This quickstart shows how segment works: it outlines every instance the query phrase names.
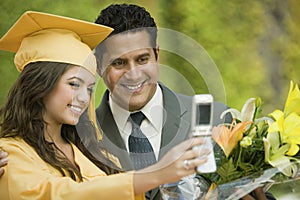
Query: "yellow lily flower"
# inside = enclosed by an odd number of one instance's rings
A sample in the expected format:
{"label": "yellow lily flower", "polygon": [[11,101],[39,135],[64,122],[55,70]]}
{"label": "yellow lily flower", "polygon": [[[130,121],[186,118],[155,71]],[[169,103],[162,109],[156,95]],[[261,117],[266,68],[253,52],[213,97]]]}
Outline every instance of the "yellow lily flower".
{"label": "yellow lily flower", "polygon": [[293,83],[293,81],[290,82],[290,87],[288,95],[285,106],[284,111],[285,114],[287,115],[293,112],[298,113],[296,114],[300,115],[300,93],[298,85]]}
{"label": "yellow lily flower", "polygon": [[294,156],[299,151],[300,137],[300,116],[293,112],[286,116],[282,111],[277,110],[270,114],[276,121],[269,126],[268,132],[270,133],[279,132],[280,134],[281,142],[284,144],[290,144],[290,148],[286,154],[290,156]]}
{"label": "yellow lily flower", "polygon": [[297,166],[289,161],[293,158],[291,157],[285,156],[287,151],[288,151],[290,144],[286,144],[282,146],[280,146],[280,137],[278,132],[272,132],[267,135],[267,138],[263,138],[264,143],[265,155],[265,162],[270,164],[272,166],[277,168],[284,174],[289,177],[294,176],[295,172],[297,172]]}
{"label": "yellow lily flower", "polygon": [[234,148],[243,137],[243,133],[244,133],[247,127],[251,122],[249,121],[247,122],[241,122],[234,125],[235,124],[231,124],[231,125],[229,128],[223,125],[222,126],[214,127],[212,131],[212,137],[215,141],[222,149],[226,156],[227,157],[228,157]]}
{"label": "yellow lily flower", "polygon": [[276,132],[282,132],[283,130],[284,113],[283,112],[279,110],[276,110],[270,114],[269,115],[276,121],[272,123],[269,126],[268,131],[269,133]]}

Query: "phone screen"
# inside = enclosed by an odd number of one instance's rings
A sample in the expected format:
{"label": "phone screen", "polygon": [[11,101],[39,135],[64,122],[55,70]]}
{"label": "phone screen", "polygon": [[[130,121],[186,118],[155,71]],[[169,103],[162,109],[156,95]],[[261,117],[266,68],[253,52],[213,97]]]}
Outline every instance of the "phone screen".
{"label": "phone screen", "polygon": [[210,123],[211,108],[211,104],[198,104],[196,110],[197,111],[196,118],[196,125],[209,125]]}

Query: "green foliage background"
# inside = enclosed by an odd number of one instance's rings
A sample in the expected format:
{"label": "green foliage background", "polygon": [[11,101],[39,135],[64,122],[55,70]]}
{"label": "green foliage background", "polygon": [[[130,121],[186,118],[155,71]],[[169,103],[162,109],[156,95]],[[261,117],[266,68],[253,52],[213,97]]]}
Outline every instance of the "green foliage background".
{"label": "green foliage background", "polygon": [[[185,1],[175,0],[147,0],[125,1],[91,0],[80,1],[76,0],[58,0],[54,1],[40,0],[1,0],[0,7],[0,35],[2,36],[25,10],[34,10],[72,17],[93,22],[101,9],[112,3],[134,3],[144,6],[154,17],[159,27],[168,28],[183,33],[198,42],[207,52],[213,60],[221,73],[226,91],[226,104],[239,109],[248,98],[257,96],[261,97],[264,103],[264,113],[266,114],[277,108],[282,109],[288,90],[290,79],[300,85],[300,3],[296,0],[254,0],[250,1],[234,0],[189,0]],[[169,71],[161,70],[160,79],[177,92],[187,94],[208,92],[207,87],[201,77],[193,78],[193,66],[182,58],[167,52],[161,52],[161,62],[165,65],[171,66],[180,76],[171,76]],[[5,100],[6,94],[18,75],[13,63],[13,53],[0,51],[0,60],[1,64],[0,71],[1,78],[0,93],[0,106]],[[300,190],[299,181],[294,183],[274,186],[271,190],[278,198],[287,193],[300,197],[300,193],[294,193]],[[105,88],[101,82],[97,88],[96,99],[98,103],[101,98],[101,94]],[[188,91],[182,81],[182,76],[189,82],[194,91]]]}

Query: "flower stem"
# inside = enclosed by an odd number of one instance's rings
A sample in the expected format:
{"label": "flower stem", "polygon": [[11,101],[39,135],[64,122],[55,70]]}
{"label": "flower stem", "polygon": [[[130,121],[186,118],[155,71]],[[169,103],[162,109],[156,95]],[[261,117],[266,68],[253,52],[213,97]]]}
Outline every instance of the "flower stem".
{"label": "flower stem", "polygon": [[242,146],[241,148],[238,144],[238,152],[237,150],[238,155],[237,156],[238,158],[234,164],[235,166],[235,168],[237,168],[240,162],[242,155]]}

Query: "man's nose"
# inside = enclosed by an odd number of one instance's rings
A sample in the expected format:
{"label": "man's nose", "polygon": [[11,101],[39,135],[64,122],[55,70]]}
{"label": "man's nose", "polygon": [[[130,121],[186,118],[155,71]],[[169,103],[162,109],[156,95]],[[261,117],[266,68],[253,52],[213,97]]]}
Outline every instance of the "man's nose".
{"label": "man's nose", "polygon": [[135,62],[129,62],[128,65],[128,70],[126,74],[131,78],[139,77],[141,72],[140,67],[142,66],[138,66]]}

